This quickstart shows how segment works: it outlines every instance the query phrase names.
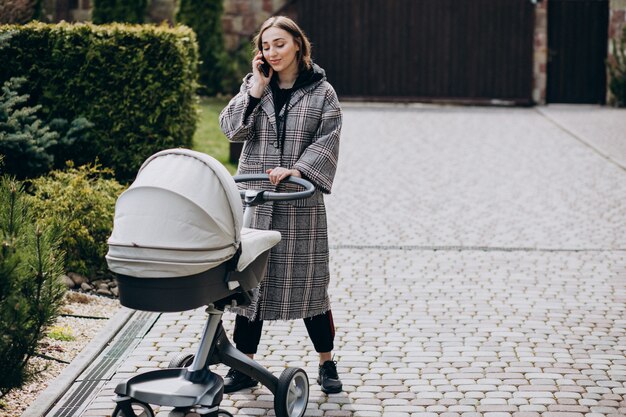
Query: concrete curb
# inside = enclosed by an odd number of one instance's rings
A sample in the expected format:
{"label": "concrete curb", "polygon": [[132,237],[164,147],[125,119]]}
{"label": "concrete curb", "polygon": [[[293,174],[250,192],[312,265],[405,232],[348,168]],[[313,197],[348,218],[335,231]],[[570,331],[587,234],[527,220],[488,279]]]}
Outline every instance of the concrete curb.
{"label": "concrete curb", "polygon": [[21,417],[43,417],[53,408],[56,403],[67,391],[81,374],[105,348],[110,342],[126,324],[136,311],[123,307],[120,311],[110,318],[108,323],[72,361],[62,372],[58,377],[51,381],[49,385],[23,413]]}

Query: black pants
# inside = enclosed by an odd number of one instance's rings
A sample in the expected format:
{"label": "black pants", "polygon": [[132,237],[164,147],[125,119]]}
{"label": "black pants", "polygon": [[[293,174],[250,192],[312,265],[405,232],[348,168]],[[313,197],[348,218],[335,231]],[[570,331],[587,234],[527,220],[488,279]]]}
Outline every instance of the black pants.
{"label": "black pants", "polygon": [[[303,319],[309,335],[314,345],[316,352],[329,352],[333,350],[334,344],[335,329],[331,311],[330,310],[325,313],[309,318]],[[253,354],[257,353],[257,349],[261,336],[263,321],[251,321],[247,318],[243,316],[237,315],[235,321],[234,336],[233,338],[238,350],[245,354]]]}

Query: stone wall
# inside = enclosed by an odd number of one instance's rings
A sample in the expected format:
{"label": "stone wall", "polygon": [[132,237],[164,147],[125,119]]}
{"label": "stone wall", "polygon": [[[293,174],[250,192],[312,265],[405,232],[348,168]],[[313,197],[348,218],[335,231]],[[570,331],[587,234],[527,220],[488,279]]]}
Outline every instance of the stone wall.
{"label": "stone wall", "polygon": [[609,31],[608,35],[609,41],[609,56],[613,55],[612,54],[612,39],[619,39],[622,33],[623,29],[626,25],[626,0],[611,0],[610,12],[609,19]]}
{"label": "stone wall", "polygon": [[[611,60],[613,53],[612,39],[620,39],[623,29],[626,25],[626,0],[611,0],[609,19],[609,28],[608,39],[609,43],[608,48],[608,59]],[[608,84],[609,80],[607,79],[607,103],[611,102],[610,92],[608,88]],[[611,75],[607,74],[607,78]]]}
{"label": "stone wall", "polygon": [[263,22],[274,14],[278,13],[290,2],[287,0],[224,0],[224,11],[222,19],[225,45],[227,51],[232,51],[238,48],[243,42],[248,42]]}
{"label": "stone wall", "polygon": [[609,38],[611,39],[615,38],[621,34],[624,26],[626,26],[626,0],[611,0],[610,5],[609,28]]}

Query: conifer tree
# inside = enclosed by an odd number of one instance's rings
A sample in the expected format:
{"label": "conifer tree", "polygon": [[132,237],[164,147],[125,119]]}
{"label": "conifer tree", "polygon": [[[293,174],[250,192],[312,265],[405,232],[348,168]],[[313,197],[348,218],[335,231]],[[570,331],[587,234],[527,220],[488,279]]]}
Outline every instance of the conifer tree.
{"label": "conifer tree", "polygon": [[143,23],[145,16],[148,3],[147,0],[94,0],[92,15],[92,21],[96,24],[101,24],[117,22],[120,23]]}
{"label": "conifer tree", "polygon": [[49,151],[50,148],[58,144],[59,134],[51,130],[36,115],[41,106],[30,107],[26,103],[29,96],[25,94],[19,94],[18,91],[27,79],[19,77],[10,79],[3,84],[0,96],[0,154],[5,155],[5,171],[16,174],[21,177],[34,176],[47,171],[52,167],[53,157]]}
{"label": "conifer tree", "polygon": [[81,116],[70,123],[63,119],[53,119],[48,126],[37,115],[41,105],[31,106],[27,104],[30,95],[17,93],[25,82],[25,78],[20,77],[10,79],[3,84],[0,93],[0,155],[4,155],[4,172],[15,176],[20,179],[36,177],[49,171],[75,156],[70,145],[74,144],[78,141],[86,141],[89,131],[94,125]]}
{"label": "conifer tree", "polygon": [[65,289],[60,278],[62,271],[62,253],[58,250],[59,232],[58,226],[42,230],[37,228],[26,201],[22,185],[14,179],[4,176],[0,180],[0,239],[2,244],[0,248],[0,359],[0,397],[7,394],[11,389],[19,387],[29,379],[36,370],[29,368],[28,361],[36,352],[39,342],[43,337],[46,330],[53,322],[58,315],[61,307]]}
{"label": "conifer tree", "polygon": [[191,27],[197,35],[201,63],[199,68],[200,94],[212,95],[223,91],[223,79],[225,75],[226,57],[221,19],[223,11],[223,0],[182,0],[176,21]]}

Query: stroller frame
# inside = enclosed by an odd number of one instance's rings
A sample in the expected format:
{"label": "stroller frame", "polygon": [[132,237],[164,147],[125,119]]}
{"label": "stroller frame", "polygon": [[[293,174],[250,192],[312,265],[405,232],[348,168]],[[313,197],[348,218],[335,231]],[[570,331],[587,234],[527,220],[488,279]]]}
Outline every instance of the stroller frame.
{"label": "stroller frame", "polygon": [[[196,407],[195,412],[201,415],[218,416],[228,416],[228,412],[218,409],[223,397],[223,379],[209,369],[210,365],[222,363],[251,377],[267,387],[275,396],[274,404],[277,416],[303,415],[308,401],[308,379],[305,372],[298,368],[286,368],[279,378],[238,350],[230,343],[222,324],[223,307],[207,306],[208,318],[203,331],[201,341],[191,363],[188,368],[180,367],[152,371],[138,375],[118,384],[115,390],[117,406],[113,415],[129,417],[137,415],[133,409],[134,403],[138,403],[148,417],[152,411],[146,411],[148,403],[171,406],[178,408],[189,408]],[[184,366],[192,357],[179,357],[182,363],[173,365]]]}
{"label": "stroller frame", "polygon": [[[222,363],[252,378],[268,388],[274,395],[274,407],[277,417],[302,417],[307,408],[309,393],[309,381],[306,372],[299,368],[287,368],[277,377],[234,347],[230,342],[223,327],[222,318],[226,307],[232,305],[248,305],[251,301],[252,290],[239,289],[228,296],[209,304],[206,310],[208,317],[195,355],[182,354],[172,359],[168,368],[151,371],[133,377],[118,384],[115,389],[117,396],[114,400],[117,404],[111,417],[155,417],[149,404],[156,404],[184,410],[193,409],[196,414],[214,417],[228,417],[233,415],[219,407],[223,397],[223,378],[210,370],[209,366]],[[256,206],[269,201],[306,198],[316,191],[310,182],[297,178],[290,177],[285,180],[305,187],[304,191],[284,193],[250,190],[240,191],[244,204],[244,224],[249,224]],[[131,300],[141,308],[141,296],[149,298],[150,285],[145,285],[146,278],[138,278],[116,274],[120,291],[120,301]],[[217,267],[189,279],[209,281],[209,277],[221,276],[220,281],[227,284],[233,291],[238,285],[231,275],[236,275],[228,261]],[[267,180],[267,174],[235,176],[235,182]],[[269,250],[258,257],[257,264],[267,264]],[[187,289],[185,295],[202,297]],[[139,287],[133,286],[142,281]]]}

